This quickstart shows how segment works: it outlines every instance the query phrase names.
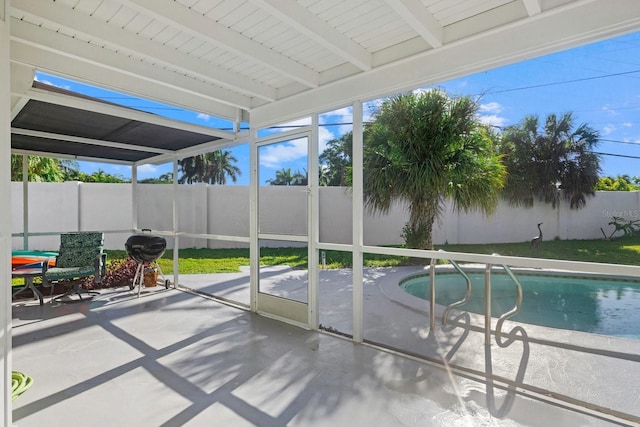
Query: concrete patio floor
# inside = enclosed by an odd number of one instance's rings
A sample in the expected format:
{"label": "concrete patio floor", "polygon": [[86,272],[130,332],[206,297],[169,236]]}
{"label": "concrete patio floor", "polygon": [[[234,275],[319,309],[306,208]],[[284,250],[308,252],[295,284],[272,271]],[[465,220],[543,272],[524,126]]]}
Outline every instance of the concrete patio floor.
{"label": "concrete patio floor", "polygon": [[[537,341],[535,327],[518,347],[484,349],[482,333],[471,327],[425,334],[425,315],[407,302],[388,295],[381,276],[393,283],[403,270],[368,271],[365,293],[365,338],[435,359],[439,357],[464,369],[452,369],[343,339],[334,335],[297,328],[186,291],[158,287],[145,290],[141,299],[126,289],[103,290],[94,300],[75,304],[46,303],[42,308],[33,300],[13,303],[13,369],[34,377],[34,385],[14,402],[13,419],[16,426],[134,425],[145,426],[215,425],[294,426],[474,426],[478,425],[513,426],[576,426],[633,425],[638,422],[639,392],[637,361],[624,355],[639,353],[631,340],[610,340],[606,352],[595,341],[586,354],[570,344],[551,346]],[[348,274],[321,272],[321,323],[329,311],[336,329],[349,328],[351,312],[328,299],[334,294],[347,299]],[[181,282],[202,292],[227,290],[226,298],[241,297],[245,272],[231,275],[181,277]],[[610,400],[624,400],[612,412],[613,416],[545,396],[545,390],[558,394],[572,392],[579,403],[589,402],[588,395],[607,408]],[[525,384],[547,385],[538,393],[521,389],[501,380],[487,382],[473,372],[489,367],[494,374]],[[301,272],[283,270],[272,276],[290,280]]]}

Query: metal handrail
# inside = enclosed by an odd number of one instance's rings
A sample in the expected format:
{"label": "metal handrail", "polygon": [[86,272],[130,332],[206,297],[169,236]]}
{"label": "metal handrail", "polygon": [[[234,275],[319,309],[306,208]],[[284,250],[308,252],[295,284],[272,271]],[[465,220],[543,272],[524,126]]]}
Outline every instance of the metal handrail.
{"label": "metal handrail", "polygon": [[442,320],[442,324],[446,325],[449,313],[452,309],[457,308],[465,304],[469,301],[471,294],[472,288],[471,284],[471,280],[468,276],[462,269],[457,262],[449,259],[449,263],[462,275],[466,282],[466,292],[463,299],[450,304],[445,310],[443,314]]}
{"label": "metal handrail", "polygon": [[430,295],[429,299],[430,303],[430,330],[433,331],[435,330],[435,272],[436,258],[431,258],[430,263]]}
{"label": "metal handrail", "polygon": [[505,265],[500,265],[509,276],[515,284],[517,293],[516,298],[516,303],[513,308],[500,316],[497,322],[496,327],[495,335],[496,341],[498,345],[502,346],[502,326],[505,320],[509,318],[518,313],[522,304],[523,296],[522,290],[522,286],[520,282],[517,278],[512,271],[509,266]]}
{"label": "metal handrail", "polygon": [[[466,282],[466,292],[464,297],[460,300],[450,304],[445,310],[442,317],[442,322],[443,326],[447,324],[448,315],[451,310],[459,307],[467,303],[470,299],[472,287],[471,286],[471,281],[467,274],[462,269],[456,261],[452,260],[447,261],[462,275]],[[435,328],[435,272],[436,258],[432,258],[430,264],[430,326],[432,330]],[[444,252],[441,248],[438,252]]]}

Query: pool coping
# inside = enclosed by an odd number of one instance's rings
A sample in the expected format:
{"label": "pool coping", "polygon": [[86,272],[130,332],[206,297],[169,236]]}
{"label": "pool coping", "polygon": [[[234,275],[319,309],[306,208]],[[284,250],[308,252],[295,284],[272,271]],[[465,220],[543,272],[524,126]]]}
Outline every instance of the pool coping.
{"label": "pool coping", "polygon": [[[640,361],[640,340],[631,338],[602,335],[594,333],[554,328],[507,320],[504,323],[503,331],[509,331],[518,326],[523,327],[532,342],[546,343],[576,348],[584,351],[612,353],[623,359]],[[429,313],[429,302],[418,297],[409,294],[400,288],[401,283],[414,277],[429,276],[429,267],[425,267],[412,273],[408,273],[399,279],[397,276],[392,275],[379,279],[377,284],[381,293],[393,303],[419,313]],[[512,268],[513,273],[524,272],[553,277],[562,273],[569,273],[573,276],[580,277],[588,276],[590,274],[564,270],[545,270],[526,268]],[[472,321],[471,325],[474,329],[484,330],[485,315],[468,312]],[[436,319],[437,327],[442,327],[442,319],[446,306],[436,304]],[[478,265],[465,265],[465,271],[474,272],[484,272],[486,267]],[[610,280],[633,281],[624,276],[606,275],[597,275]],[[450,272],[456,272],[452,265],[436,265],[437,271]],[[492,328],[495,332],[497,318],[492,317]],[[495,271],[504,271],[500,266],[494,266]],[[464,310],[453,309],[463,313]]]}

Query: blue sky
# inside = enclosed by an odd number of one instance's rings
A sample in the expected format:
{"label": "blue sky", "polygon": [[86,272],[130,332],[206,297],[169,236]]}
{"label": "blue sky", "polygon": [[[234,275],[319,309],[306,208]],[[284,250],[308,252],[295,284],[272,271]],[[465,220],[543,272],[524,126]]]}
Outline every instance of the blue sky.
{"label": "blue sky", "polygon": [[[640,32],[628,35],[449,81],[437,84],[450,94],[480,96],[480,114],[483,121],[499,127],[517,124],[527,115],[538,115],[542,119],[551,113],[573,112],[576,124],[585,123],[600,132],[601,141],[596,152],[607,154],[601,156],[602,174],[613,176],[624,174],[640,176]],[[185,121],[220,128],[230,128],[232,123],[208,116],[96,88],[44,74],[37,74],[36,78],[41,81],[116,103]],[[273,178],[275,171],[284,168],[306,171],[306,151],[301,141],[293,141],[260,149],[260,182]],[[320,152],[328,141],[351,129],[351,113],[348,108],[321,115]],[[130,178],[131,170],[128,166],[100,163],[80,162],[81,170],[88,173],[101,169],[106,172]],[[242,171],[237,184],[247,185],[249,181],[249,148],[245,145],[231,149]],[[172,170],[172,164],[160,165],[144,165],[137,170],[139,179],[158,176]],[[375,100],[365,106],[365,115],[371,113]],[[291,125],[309,124],[305,119]]]}

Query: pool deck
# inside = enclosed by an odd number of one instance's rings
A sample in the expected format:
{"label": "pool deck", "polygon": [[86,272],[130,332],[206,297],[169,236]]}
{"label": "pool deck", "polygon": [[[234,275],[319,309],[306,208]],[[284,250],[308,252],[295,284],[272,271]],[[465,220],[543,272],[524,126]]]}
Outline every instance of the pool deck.
{"label": "pool deck", "polygon": [[[490,348],[484,346],[483,316],[460,314],[457,327],[429,331],[426,310],[418,300],[394,293],[399,279],[415,268],[366,269],[365,281],[364,336],[366,341],[400,349],[435,363],[422,361],[372,346],[354,344],[342,337],[297,328],[185,291],[157,287],[144,290],[140,299],[126,289],[105,290],[90,302],[74,304],[23,302],[13,303],[13,368],[34,376],[34,386],[14,402],[14,422],[16,426],[101,425],[211,425],[212,420],[225,425],[383,426],[462,425],[554,425],[573,426],[640,425],[640,341],[522,325],[517,331],[518,339],[503,349],[492,336]],[[338,270],[320,272],[320,323],[348,334],[352,328],[350,272]],[[243,303],[248,302],[248,272],[180,277],[182,285]],[[281,268],[269,272],[274,284],[286,280],[295,295],[304,281],[304,272]],[[492,373],[488,382],[480,375],[485,369]],[[520,325],[507,323],[507,332]]]}
{"label": "pool deck", "polygon": [[[495,375],[530,390],[553,396],[603,411],[631,417],[640,423],[640,340],[636,340],[542,327],[506,321],[503,330],[509,331],[518,326],[517,333],[520,338],[505,348],[498,345],[493,335],[491,348],[485,353],[484,338],[484,316],[466,312],[459,320],[460,327],[443,329],[440,320],[442,306],[437,310],[439,326],[433,334],[429,332],[428,303],[406,293],[397,286],[400,280],[412,274],[426,271],[420,267],[398,267],[394,268],[365,268],[364,303],[364,340],[411,353],[423,358],[441,361],[460,368],[463,372],[484,372],[487,368]],[[348,334],[352,333],[352,314],[351,307],[352,289],[350,272],[343,270],[322,270],[320,274],[319,294],[320,324]],[[248,304],[248,272],[219,275],[181,276],[181,283],[201,292]],[[290,289],[288,296],[295,299],[303,287],[307,272],[280,267],[264,268],[267,285],[274,288],[277,283]],[[496,319],[491,325],[495,331]],[[485,358],[490,361],[485,367]]]}

